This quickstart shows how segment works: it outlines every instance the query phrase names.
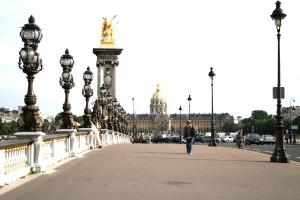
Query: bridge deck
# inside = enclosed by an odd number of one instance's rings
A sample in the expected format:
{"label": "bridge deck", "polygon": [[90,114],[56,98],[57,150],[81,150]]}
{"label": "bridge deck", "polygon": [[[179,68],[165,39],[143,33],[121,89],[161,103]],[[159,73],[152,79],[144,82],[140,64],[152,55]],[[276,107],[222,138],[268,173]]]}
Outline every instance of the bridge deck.
{"label": "bridge deck", "polygon": [[269,162],[270,156],[260,154],[237,149],[221,147],[209,147],[205,145],[193,145],[193,155],[185,154],[185,144],[121,144],[106,147],[102,149],[92,150],[77,157],[63,161],[59,164],[48,169],[45,173],[32,175],[26,177],[0,189],[0,200],[7,200],[55,200],[59,199],[70,200],[158,200],[170,199],[175,200],[197,200],[201,199],[210,200],[224,199],[229,200],[257,199],[280,200],[288,198],[289,200],[300,199],[299,185],[300,181],[300,165],[295,163],[282,164]]}

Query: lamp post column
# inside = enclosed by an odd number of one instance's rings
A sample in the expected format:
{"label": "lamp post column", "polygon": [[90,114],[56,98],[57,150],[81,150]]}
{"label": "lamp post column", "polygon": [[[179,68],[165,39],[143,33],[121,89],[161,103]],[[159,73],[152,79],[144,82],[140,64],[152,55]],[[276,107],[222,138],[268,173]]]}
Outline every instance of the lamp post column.
{"label": "lamp post column", "polygon": [[180,117],[179,120],[180,118],[180,123],[179,130],[180,136],[179,141],[180,139],[179,143],[182,144],[182,134],[181,121],[181,114],[182,108],[180,105],[179,109],[180,113]]}
{"label": "lamp post column", "polygon": [[192,99],[190,95],[189,95],[187,100],[189,101],[189,111],[188,120],[190,120],[190,102]]}
{"label": "lamp post column", "polygon": [[65,129],[71,129],[75,128],[75,124],[71,110],[71,105],[69,102],[69,97],[70,89],[72,89],[75,85],[72,74],[71,73],[74,63],[73,57],[69,54],[69,50],[67,48],[64,55],[61,58],[60,63],[63,69],[62,75],[60,78],[60,84],[65,91],[65,103],[63,104],[63,108],[64,112],[60,113],[62,114],[62,124],[60,128]]}
{"label": "lamp post column", "polygon": [[275,20],[276,29],[277,29],[278,50],[278,84],[276,90],[277,96],[276,94],[277,99],[277,103],[276,128],[276,142],[275,146],[274,151],[271,158],[270,159],[271,162],[283,163],[287,163],[288,162],[288,158],[286,157],[284,144],[283,143],[284,127],[282,119],[283,119],[282,109],[281,98],[285,98],[283,96],[283,88],[281,88],[281,81],[280,60],[280,39],[281,33],[280,35],[281,22],[286,16],[287,15],[283,13],[283,11],[280,7],[281,4],[278,0],[276,3],[276,8],[273,12],[271,16],[271,18]]}
{"label": "lamp post column", "polygon": [[93,90],[90,86],[91,82],[93,79],[93,73],[91,72],[89,67],[87,67],[87,71],[84,72],[83,76],[84,82],[84,86],[82,90],[82,95],[85,97],[86,101],[86,106],[84,110],[84,114],[86,114],[83,116],[84,122],[84,127],[89,128],[91,128],[92,122],[91,114],[91,110],[89,108],[89,100],[92,95],[93,97]]}
{"label": "lamp post column", "polygon": [[132,129],[133,137],[135,137],[135,130],[134,132],[135,125],[135,121],[134,108],[134,97],[132,98],[133,104],[133,120]]}
{"label": "lamp post column", "polygon": [[105,107],[107,104],[107,97],[106,99],[107,92],[107,88],[103,85],[101,86],[99,90],[100,96],[99,100],[100,102],[102,114],[102,122],[101,126],[102,124],[102,129],[107,129],[107,127],[105,117]]}
{"label": "lamp post column", "polygon": [[213,79],[216,74],[214,72],[212,67],[211,66],[210,70],[209,74],[208,74],[211,79],[211,100],[212,106],[211,104],[212,108],[211,106],[212,110],[211,117],[211,139],[209,145],[210,146],[216,146],[216,143],[214,137],[214,129],[215,131],[214,124],[215,124],[214,119],[213,101]]}
{"label": "lamp post column", "polygon": [[22,132],[33,132],[42,131],[43,119],[40,115],[39,107],[36,105],[37,99],[33,89],[33,82],[36,74],[43,69],[42,60],[38,52],[37,51],[38,45],[41,40],[43,36],[41,30],[38,25],[35,24],[35,18],[31,15],[28,21],[29,23],[24,25],[20,33],[20,38],[21,36],[23,43],[24,41],[24,46],[19,53],[19,64],[18,62],[19,67],[23,72],[27,74],[28,84],[27,94],[25,96],[24,101],[26,105],[22,109],[23,112],[17,122],[18,126],[20,127]]}

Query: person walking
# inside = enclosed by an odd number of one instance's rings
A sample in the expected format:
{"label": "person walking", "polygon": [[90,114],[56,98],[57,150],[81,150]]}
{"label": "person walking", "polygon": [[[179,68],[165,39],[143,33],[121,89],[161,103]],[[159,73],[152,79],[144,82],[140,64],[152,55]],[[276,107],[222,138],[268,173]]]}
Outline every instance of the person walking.
{"label": "person walking", "polygon": [[186,150],[188,154],[192,154],[192,149],[193,139],[195,132],[195,130],[193,126],[192,125],[190,120],[188,120],[185,127],[184,128],[183,133],[184,131],[184,139],[186,139]]}

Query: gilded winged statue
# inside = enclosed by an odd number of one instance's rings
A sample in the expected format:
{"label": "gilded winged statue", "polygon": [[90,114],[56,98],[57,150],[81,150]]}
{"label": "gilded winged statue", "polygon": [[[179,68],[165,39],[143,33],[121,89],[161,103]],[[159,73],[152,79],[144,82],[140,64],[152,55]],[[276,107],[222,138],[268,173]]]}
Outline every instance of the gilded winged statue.
{"label": "gilded winged statue", "polygon": [[113,24],[113,20],[115,19],[117,15],[116,15],[108,22],[106,17],[103,17],[102,24],[102,33],[101,44],[114,44],[113,30],[114,28]]}

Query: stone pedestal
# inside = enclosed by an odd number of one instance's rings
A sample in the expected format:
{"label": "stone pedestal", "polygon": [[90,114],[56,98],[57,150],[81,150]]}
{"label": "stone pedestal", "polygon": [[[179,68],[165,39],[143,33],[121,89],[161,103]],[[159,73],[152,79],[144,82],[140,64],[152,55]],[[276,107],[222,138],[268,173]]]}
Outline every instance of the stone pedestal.
{"label": "stone pedestal", "polygon": [[17,138],[22,139],[31,139],[34,143],[34,150],[32,151],[31,152],[35,155],[30,157],[34,159],[30,161],[29,162],[29,163],[33,163],[34,169],[34,171],[40,173],[46,170],[46,166],[44,161],[43,158],[43,148],[42,148],[44,145],[43,139],[42,137],[47,134],[40,131],[36,131],[38,132],[18,132],[14,134]]}
{"label": "stone pedestal", "polygon": [[87,132],[89,133],[88,138],[88,142],[87,140],[90,149],[91,149],[95,148],[94,141],[94,137],[93,128],[80,128],[79,127],[78,132]]}
{"label": "stone pedestal", "polygon": [[65,133],[69,135],[70,141],[69,139],[69,144],[68,144],[70,155],[73,157],[75,157],[77,153],[76,151],[75,140],[75,135],[77,131],[76,129],[59,129],[54,133],[58,134],[61,133]]}

